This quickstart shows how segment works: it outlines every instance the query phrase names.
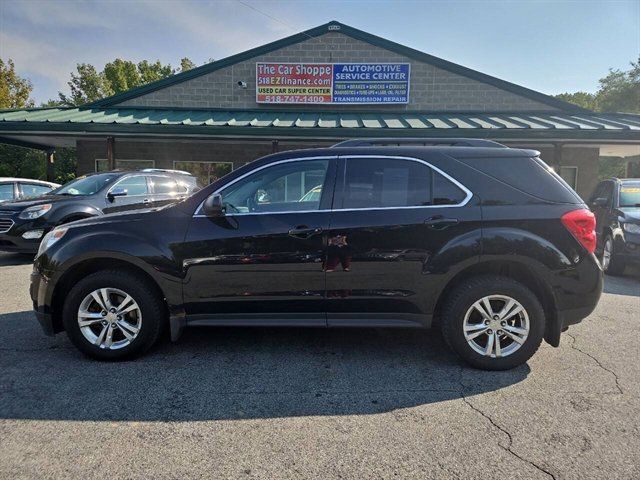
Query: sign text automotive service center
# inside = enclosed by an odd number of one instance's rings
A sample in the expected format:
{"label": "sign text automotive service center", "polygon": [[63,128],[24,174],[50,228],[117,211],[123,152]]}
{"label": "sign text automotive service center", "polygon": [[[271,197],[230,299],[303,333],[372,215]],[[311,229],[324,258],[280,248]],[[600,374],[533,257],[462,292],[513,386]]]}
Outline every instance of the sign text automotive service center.
{"label": "sign text automotive service center", "polygon": [[406,63],[272,63],[258,62],[256,66],[256,101],[260,103],[303,104],[336,103],[347,104],[401,104],[408,103],[409,93],[410,65]]}

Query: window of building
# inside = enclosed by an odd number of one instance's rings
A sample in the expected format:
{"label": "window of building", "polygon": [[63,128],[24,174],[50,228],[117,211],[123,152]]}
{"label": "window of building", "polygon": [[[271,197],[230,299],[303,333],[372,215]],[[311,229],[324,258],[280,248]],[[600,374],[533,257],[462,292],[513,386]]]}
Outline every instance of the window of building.
{"label": "window of building", "polygon": [[[124,159],[116,159],[116,169],[121,170],[129,171],[138,170],[149,168],[155,168],[155,160]],[[95,172],[104,172],[109,170],[108,161],[107,159],[95,159]]]}
{"label": "window of building", "polygon": [[233,167],[233,163],[229,162],[207,162],[185,161],[174,161],[174,169],[186,171],[197,177],[199,181],[199,185],[207,186],[232,171]]}
{"label": "window of building", "polygon": [[564,181],[572,188],[576,191],[577,183],[578,171],[578,167],[574,166],[561,166],[559,174]]}
{"label": "window of building", "polygon": [[251,174],[221,191],[228,213],[269,212],[278,212],[312,210],[319,209],[321,196],[329,161],[325,160],[310,160],[304,161],[289,162],[270,166]]}

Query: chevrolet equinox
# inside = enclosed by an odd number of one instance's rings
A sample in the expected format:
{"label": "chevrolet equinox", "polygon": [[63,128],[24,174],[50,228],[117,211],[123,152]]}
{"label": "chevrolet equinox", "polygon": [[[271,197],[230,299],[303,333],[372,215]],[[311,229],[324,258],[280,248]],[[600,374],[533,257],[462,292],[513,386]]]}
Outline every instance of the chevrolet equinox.
{"label": "chevrolet equinox", "polygon": [[77,349],[94,358],[112,360],[132,357],[150,348],[167,328],[174,342],[187,326],[439,327],[447,344],[466,362],[481,369],[506,370],[528,361],[543,341],[558,347],[561,332],[591,314],[602,292],[603,274],[595,254],[595,218],[578,195],[540,159],[537,151],[508,148],[487,140],[444,139],[349,140],[333,147],[277,153],[245,165],[175,205],[101,216],[57,227],[45,236],[36,257],[31,280],[31,293],[37,318],[49,336],[64,330]]}

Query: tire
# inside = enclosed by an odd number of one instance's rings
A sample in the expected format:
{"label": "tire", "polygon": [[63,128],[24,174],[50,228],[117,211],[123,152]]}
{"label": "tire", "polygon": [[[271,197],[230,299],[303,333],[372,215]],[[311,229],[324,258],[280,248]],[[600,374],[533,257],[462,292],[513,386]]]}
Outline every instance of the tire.
{"label": "tire", "polygon": [[[608,233],[603,244],[603,251],[601,261],[602,267],[604,272],[609,275],[622,275],[625,269],[625,265],[615,253],[615,243],[611,234]],[[608,262],[606,258],[607,254],[607,249],[609,249],[608,253],[609,257]]]}
{"label": "tire", "polygon": [[[63,308],[63,323],[67,334],[72,343],[83,353],[92,358],[102,360],[120,360],[132,358],[143,353],[156,343],[166,323],[166,315],[163,301],[146,278],[132,272],[119,270],[106,270],[92,274],[81,280],[73,287],[67,296]],[[123,313],[118,317],[119,312],[108,311],[105,317],[103,292],[106,292],[111,308],[123,303],[126,294],[131,297],[122,308]],[[79,310],[82,307],[85,316],[84,320],[92,323],[81,328],[79,321]],[[98,299],[91,294],[97,292]],[[112,336],[108,338],[111,330]]]}
{"label": "tire", "polygon": [[[506,277],[491,275],[482,275],[467,280],[457,286],[446,299],[442,311],[442,334],[448,346],[466,362],[476,368],[487,370],[507,370],[525,363],[538,349],[544,336],[545,324],[545,314],[540,302],[534,293],[522,284]],[[491,313],[498,315],[510,300],[514,300],[513,308],[523,307],[523,311],[513,316],[506,315],[505,319],[497,319],[492,315],[490,325],[483,324],[488,319],[473,307],[477,302],[487,312],[480,300],[489,296],[489,305],[493,308]],[[490,340],[489,336],[493,336],[491,352],[489,356],[479,351],[488,348]],[[528,329],[528,334],[514,333],[507,333],[506,330],[522,332]],[[475,336],[472,344],[464,335]],[[500,352],[495,348],[496,342],[500,347]],[[468,330],[465,335],[465,326]]]}

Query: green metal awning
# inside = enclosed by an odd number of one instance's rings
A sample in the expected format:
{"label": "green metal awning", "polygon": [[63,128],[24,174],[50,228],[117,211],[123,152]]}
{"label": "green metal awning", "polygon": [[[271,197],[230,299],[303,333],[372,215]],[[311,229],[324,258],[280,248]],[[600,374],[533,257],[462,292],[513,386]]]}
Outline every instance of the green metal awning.
{"label": "green metal awning", "polygon": [[383,136],[440,137],[449,135],[488,138],[607,140],[640,141],[640,115],[631,114],[569,113],[558,112],[536,113],[479,113],[381,112],[264,110],[260,109],[243,110],[136,108],[53,108],[0,111],[0,136],[27,135],[119,135],[224,136],[334,138]]}

